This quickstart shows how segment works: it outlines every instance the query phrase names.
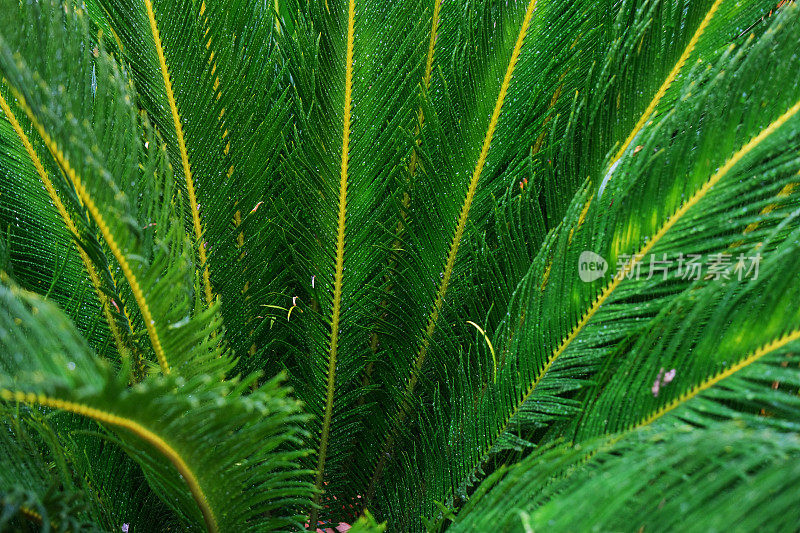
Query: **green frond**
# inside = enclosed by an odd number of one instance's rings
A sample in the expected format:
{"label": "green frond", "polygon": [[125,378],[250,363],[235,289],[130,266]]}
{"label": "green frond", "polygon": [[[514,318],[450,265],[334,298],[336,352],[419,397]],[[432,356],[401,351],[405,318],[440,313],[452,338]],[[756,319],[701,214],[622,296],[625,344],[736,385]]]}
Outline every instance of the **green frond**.
{"label": "green frond", "polygon": [[[609,360],[595,385],[596,395],[575,427],[576,441],[607,432],[616,432],[662,422],[662,418],[680,418],[697,425],[707,425],[710,421],[728,418],[746,420],[756,425],[774,425],[786,429],[795,427],[797,378],[794,361],[800,335],[800,319],[793,303],[797,297],[785,281],[798,275],[795,262],[797,231],[793,231],[781,245],[772,248],[768,243],[780,237],[780,227],[765,239],[763,263],[759,267],[758,278],[743,285],[736,278],[719,283],[698,285],[672,302],[639,334],[635,344]],[[617,370],[631,360],[636,360],[636,376]],[[797,217],[796,211],[781,224],[788,228]],[[648,387],[635,392],[637,376]],[[760,327],[752,328],[752,316],[761,316]],[[623,395],[628,406],[623,410],[619,409]],[[669,371],[669,381],[663,378]]]}
{"label": "green frond", "polygon": [[168,524],[177,525],[176,519],[148,488],[137,465],[116,445],[97,433],[97,425],[68,415],[32,411],[13,405],[3,405],[4,430],[0,443],[6,461],[0,478],[0,499],[4,508],[2,523],[4,528],[28,530],[40,530],[48,527],[56,531],[96,531],[98,527],[108,531],[120,529],[126,523],[131,531],[146,531]]}
{"label": "green frond", "polygon": [[[131,326],[116,312],[110,300],[121,301],[114,290],[110,296],[106,294],[105,272],[99,272],[78,239],[92,237],[81,232],[74,219],[79,215],[69,209],[61,199],[51,178],[51,172],[58,172],[52,166],[49,172],[45,167],[47,161],[40,158],[39,151],[33,144],[35,135],[25,123],[21,110],[14,110],[6,99],[7,89],[3,86],[0,90],[0,103],[4,118],[2,136],[3,169],[9,173],[0,181],[5,238],[8,242],[8,252],[16,270],[17,279],[29,287],[53,298],[66,308],[84,310],[73,314],[73,319],[84,327],[98,348],[108,344],[109,336],[113,338],[119,355],[127,356],[130,345],[127,338]],[[86,307],[101,306],[107,331],[94,315],[90,323],[86,324]],[[29,232],[32,227],[48,228],[39,240],[34,240]],[[85,292],[89,281],[95,292],[97,303]],[[42,247],[40,242],[47,242],[50,246]]]}
{"label": "green frond", "polygon": [[[436,434],[436,428],[447,427],[449,432],[422,444],[421,458],[432,457],[429,465],[405,464],[404,483],[410,487],[405,507],[419,503],[422,488],[410,480],[421,467],[426,474],[425,504],[459,501],[491,465],[492,455],[507,449],[524,449],[551,427],[552,439],[562,432],[559,420],[579,420],[585,385],[601,364],[618,350],[627,353],[626,338],[634,336],[670,302],[703,281],[638,277],[634,274],[652,257],[677,259],[679,254],[768,254],[774,249],[759,244],[771,230],[780,231],[770,242],[788,239],[787,228],[777,226],[798,204],[792,189],[798,169],[796,146],[798,93],[775,95],[770,83],[760,81],[766,71],[775,80],[786,76],[788,85],[795,84],[794,58],[774,54],[774,49],[792,50],[797,36],[789,5],[760,40],[752,39],[739,49],[722,52],[710,65],[699,64],[679,87],[680,101],[663,117],[636,137],[642,148],[620,159],[604,191],[588,182],[572,201],[563,223],[552,232],[513,294],[505,317],[492,338],[500,366],[496,383],[490,378],[491,364],[456,366],[436,381],[451,383],[452,400],[445,395],[438,413],[420,419],[426,433]],[[601,255],[610,267],[597,281],[586,283],[577,276],[582,253],[588,250]],[[448,460],[432,454],[446,446]],[[719,131],[737,133],[721,139]],[[747,105],[752,99],[765,105]]]}
{"label": "green frond", "polygon": [[[117,373],[101,360],[93,357],[70,323],[50,304],[18,289],[3,287],[0,291],[3,302],[0,323],[2,331],[3,373],[0,396],[5,403],[20,403],[20,409],[52,409],[69,412],[88,418],[112,430],[128,452],[142,467],[152,487],[186,524],[195,529],[203,525],[210,531],[259,530],[297,525],[300,516],[272,515],[272,510],[287,505],[302,505],[310,493],[309,485],[300,481],[305,472],[297,469],[295,462],[305,453],[287,448],[290,443],[296,445],[303,434],[299,427],[306,417],[298,413],[298,403],[286,398],[286,390],[274,379],[244,395],[252,381],[219,383],[204,376],[188,380],[164,376],[153,376],[128,390],[126,372]],[[208,444],[222,437],[235,452],[234,456],[227,449]],[[18,353],[32,354],[24,358],[13,357]],[[259,487],[257,492],[245,491],[250,487]]]}
{"label": "green frond", "polygon": [[158,0],[93,0],[88,5],[94,22],[101,28],[109,28],[122,48],[120,60],[128,66],[136,88],[136,104],[142,108],[162,137],[187,200],[186,227],[194,242],[197,268],[207,306],[219,295],[226,324],[226,336],[244,371],[258,369],[276,335],[268,329],[264,331],[263,305],[279,304],[270,293],[284,290],[283,275],[274,257],[287,254],[286,249],[262,246],[267,232],[275,231],[272,199],[280,190],[275,175],[285,148],[281,132],[290,115],[286,94],[288,86],[283,76],[271,6],[261,1],[235,2],[169,2]]}
{"label": "green frond", "polygon": [[498,479],[488,480],[480,495],[457,516],[451,531],[527,531],[545,527],[551,531],[644,529],[651,530],[719,531],[731,524],[750,529],[791,528],[799,517],[792,490],[799,474],[797,459],[799,448],[796,434],[776,431],[753,431],[731,424],[715,424],[700,432],[678,427],[668,431],[637,432],[621,439],[594,441],[583,447],[557,446],[503,469]]}
{"label": "green frond", "polygon": [[[399,443],[395,442],[409,412],[414,410],[419,381],[425,387],[444,375],[439,358],[458,349],[451,341],[459,336],[450,326],[483,316],[464,315],[467,260],[472,254],[458,250],[474,245],[475,228],[483,225],[491,212],[492,196],[500,194],[503,169],[508,164],[507,155],[529,140],[533,145],[535,123],[545,119],[536,110],[514,104],[533,102],[528,95],[545,87],[557,88],[561,71],[573,53],[566,38],[590,27],[592,14],[576,17],[572,7],[532,2],[514,2],[504,10],[489,5],[477,7],[480,19],[463,19],[458,5],[443,6],[437,46],[444,62],[441,71],[451,75],[457,83],[445,85],[448,75],[433,78],[420,149],[422,170],[415,182],[403,248],[409,250],[408,264],[401,264],[395,274],[400,290],[391,314],[407,329],[420,332],[410,337],[388,333],[391,343],[387,350],[415,354],[407,358],[394,358],[393,366],[383,372],[388,396],[397,406],[390,420],[387,438],[377,461],[372,480],[377,482]],[[552,33],[564,41],[539,40],[535,36],[551,23],[560,28]],[[474,47],[453,43],[473,31]],[[523,116],[528,122],[524,125],[515,120]],[[492,46],[501,47],[489,54]]]}
{"label": "green frond", "polygon": [[[310,412],[318,416],[316,435],[318,486],[334,493],[338,499],[355,502],[362,480],[344,478],[345,467],[359,448],[355,437],[365,429],[363,416],[377,408],[364,402],[366,394],[361,386],[368,364],[377,359],[370,346],[369,324],[373,324],[387,292],[370,281],[385,278],[398,211],[409,166],[404,160],[414,145],[411,133],[419,104],[418,91],[427,60],[433,3],[417,2],[381,5],[328,2],[327,6],[314,6],[292,23],[297,35],[283,53],[298,60],[289,64],[289,73],[294,81],[297,128],[292,134],[293,149],[284,166],[287,191],[278,198],[280,225],[293,256],[291,292],[285,295],[284,307],[298,306],[290,318],[298,342],[289,349],[287,363],[294,387]],[[332,76],[323,83],[308,74],[320,67]],[[299,69],[303,57],[317,58],[320,63],[307,69]],[[329,440],[338,443],[334,449],[328,446]]]}
{"label": "green frond", "polygon": [[15,409],[4,406],[0,408],[3,415],[3,431],[0,437],[0,445],[4,458],[4,467],[0,476],[0,525],[3,529],[32,530],[50,527],[57,531],[90,531],[90,524],[81,517],[83,509],[79,492],[65,480],[65,486],[59,490],[60,480],[50,472],[49,461],[58,453],[52,449],[36,435],[39,424],[36,420],[19,416]]}
{"label": "green frond", "polygon": [[[130,82],[111,57],[97,49],[97,54],[80,52],[88,23],[80,11],[51,7],[29,7],[29,14],[60,38],[51,41],[55,47],[63,40],[73,43],[56,49],[63,54],[69,54],[65,71],[46,68],[35,40],[28,34],[28,26],[15,26],[4,33],[1,66],[15,98],[65,177],[61,186],[71,192],[81,211],[85,209],[107,252],[115,261],[130,293],[129,303],[136,306],[151,348],[163,372],[176,371],[188,377],[204,371],[223,375],[231,363],[223,354],[220,339],[210,336],[220,326],[216,309],[198,312],[194,320],[189,316],[195,305],[191,247],[179,223],[183,203],[175,191],[169,160],[157,136],[131,106]],[[66,87],[91,80],[96,80],[92,96],[66,91]],[[103,265],[105,253],[100,248],[86,251],[95,263]],[[63,129],[62,114],[72,123],[73,130]]]}
{"label": "green frond", "polygon": [[0,409],[4,415],[0,468],[0,525],[21,529],[205,529],[213,531],[325,529],[344,523],[364,531],[647,529],[677,528],[680,511],[698,529],[728,529],[734,519],[755,528],[788,522],[799,407],[798,220],[800,213],[800,10],[797,1],[669,0],[271,0],[0,0],[0,140]]}

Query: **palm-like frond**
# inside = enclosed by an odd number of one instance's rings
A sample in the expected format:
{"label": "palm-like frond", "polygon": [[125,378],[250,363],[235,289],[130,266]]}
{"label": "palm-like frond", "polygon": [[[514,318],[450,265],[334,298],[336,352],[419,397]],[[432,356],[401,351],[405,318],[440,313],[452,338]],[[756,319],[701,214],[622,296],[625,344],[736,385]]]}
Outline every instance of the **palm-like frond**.
{"label": "palm-like frond", "polygon": [[[767,67],[773,77],[796,76],[796,69],[772,51],[776,48],[791,49],[797,34],[788,15],[760,40],[747,42],[737,54],[720,50],[710,55],[717,60],[707,69],[702,62],[687,75],[682,89],[673,87],[679,94],[669,113],[637,134],[637,149],[628,150],[628,156],[599,169],[613,167],[614,180],[588,182],[574,199],[562,224],[551,234],[517,289],[494,344],[499,366],[496,379],[491,364],[482,364],[486,377],[481,379],[469,371],[451,370],[446,381],[462,381],[451,404],[445,395],[440,413],[422,423],[430,427],[449,427],[448,433],[421,444],[423,465],[407,464],[408,471],[425,470],[426,504],[431,512],[435,501],[449,501],[462,496],[494,452],[526,445],[526,441],[559,418],[578,416],[580,403],[574,393],[628,335],[633,335],[666,304],[691,286],[690,280],[627,279],[642,261],[666,253],[675,261],[679,254],[724,253],[734,245],[749,256],[768,229],[784,218],[793,208],[790,184],[796,181],[796,156],[792,148],[796,131],[796,95],[774,96],[770,84],[756,82]],[[603,282],[585,283],[577,276],[580,254],[587,250],[601,254],[611,266]],[[742,123],[751,129],[730,140],[727,154],[721,147],[718,131],[733,131],[731,125]],[[410,472],[406,482],[415,495],[401,504],[406,510],[423,490]],[[745,93],[766,105],[754,108],[725,96]],[[709,113],[711,92],[718,97],[722,113]],[[767,191],[759,181],[742,176],[769,176]],[[447,461],[433,452],[448,446]],[[626,263],[618,261],[625,254],[638,258]],[[617,263],[622,265],[620,277],[612,278]],[[740,210],[732,221],[729,216],[734,205]],[[726,216],[724,226],[719,223],[719,216]]]}
{"label": "palm-like frond", "polygon": [[8,404],[3,407],[4,428],[2,446],[5,461],[0,482],[4,529],[36,530],[50,528],[57,531],[95,530],[99,527],[105,530],[116,530],[127,524],[132,531],[152,530],[166,524],[177,525],[168,511],[149,490],[135,462],[128,458],[119,446],[107,439],[107,434],[98,434],[94,424],[65,413],[48,413]]}
{"label": "palm-like frond", "polygon": [[703,430],[674,429],[667,432],[647,431],[629,435],[621,440],[594,442],[579,448],[562,446],[537,454],[500,472],[500,480],[492,479],[482,491],[458,517],[450,531],[526,531],[542,523],[553,531],[653,529],[659,530],[720,531],[732,522],[749,529],[789,529],[798,519],[796,501],[791,489],[798,476],[798,441],[794,433],[748,431],[731,424],[714,424]]}
{"label": "palm-like frond", "polygon": [[[301,516],[273,515],[272,509],[299,506],[310,494],[310,486],[295,479],[305,473],[296,468],[296,461],[304,453],[287,447],[302,435],[299,425],[306,417],[300,413],[297,401],[286,399],[286,390],[274,379],[244,396],[252,381],[220,383],[203,376],[187,380],[166,376],[155,376],[127,389],[128,368],[118,373],[103,361],[93,356],[71,324],[51,305],[17,289],[3,287],[0,320],[3,352],[8,354],[37,353],[39,357],[9,358],[3,361],[3,377],[0,394],[5,402],[19,402],[26,409],[58,409],[88,418],[115,432],[122,445],[142,467],[152,486],[190,528],[204,526],[211,531],[258,530],[280,528],[299,523]],[[234,455],[212,443],[222,440],[238,452]]]}
{"label": "palm-like frond", "polygon": [[[63,175],[64,195],[74,201],[76,210],[85,210],[103,245],[115,261],[130,293],[129,303],[136,307],[153,353],[164,374],[174,369],[187,376],[199,372],[202,358],[204,372],[224,372],[229,364],[210,335],[219,325],[213,310],[199,315],[197,320],[189,320],[194,306],[192,260],[182,226],[174,223],[183,206],[180,196],[175,196],[170,164],[157,136],[129,105],[132,97],[124,74],[108,55],[82,53],[87,20],[77,12],[66,9],[63,17],[53,17],[34,6],[29,15],[52,34],[49,44],[66,40],[70,45],[60,49],[71,68],[65,71],[52,71],[39,53],[39,42],[27,33],[31,26],[17,26],[4,32],[2,61],[10,89]],[[98,80],[89,93],[70,92],[65,89],[90,79]],[[88,254],[98,264],[106,257],[101,249],[89,249]],[[64,129],[62,117],[66,118],[74,129]],[[100,138],[104,140],[105,151],[100,150]],[[92,117],[79,122],[78,116]]]}
{"label": "palm-like frond", "polygon": [[[417,22],[433,16],[420,1],[355,8],[355,2],[330,3],[310,8],[308,16],[293,23],[298,33],[296,43],[287,43],[289,57],[317,57],[318,64],[307,70],[289,70],[294,82],[298,121],[293,137],[294,148],[286,163],[288,195],[281,196],[282,226],[295,263],[294,289],[300,291],[294,317],[302,343],[292,349],[297,355],[290,369],[297,392],[320,423],[317,439],[317,489],[323,489],[324,485],[347,486],[345,462],[351,460],[356,437],[365,431],[362,380],[371,356],[369,329],[386,295],[372,280],[383,278],[390,257],[391,225],[405,176],[403,158],[410,151],[412,128],[425,55],[423,44],[430,25]],[[318,67],[333,78],[325,85],[308,75]],[[359,478],[345,494],[351,498],[357,493]],[[329,441],[338,443],[329,454]],[[294,66],[305,66],[298,60]]]}
{"label": "palm-like frond", "polygon": [[0,480],[0,504],[3,510],[0,516],[0,525],[5,529],[11,525],[21,527],[27,522],[32,526],[38,525],[47,526],[53,525],[56,530],[73,530],[80,531],[88,528],[88,524],[79,518],[80,506],[77,491],[58,490],[60,480],[48,471],[48,448],[29,426],[35,425],[37,421],[16,416],[15,409],[3,406],[4,431],[0,437],[0,446],[6,459]]}
{"label": "palm-like frond", "polygon": [[[564,101],[533,99],[528,95],[538,93],[551,95],[561,91],[577,48],[569,48],[576,36],[590,31],[601,9],[578,15],[581,7],[518,1],[503,9],[489,4],[476,6],[477,18],[461,17],[462,6],[454,4],[442,8],[437,45],[441,59],[440,76],[432,79],[430,108],[426,109],[427,124],[421,133],[421,171],[414,183],[404,246],[411,258],[396,274],[399,294],[392,318],[421,335],[391,335],[388,349],[408,356],[394,359],[396,367],[385,370],[383,380],[392,402],[396,405],[371,481],[377,484],[390,459],[405,437],[398,434],[416,403],[411,398],[454,369],[445,362],[458,350],[457,339],[463,338],[468,318],[483,321],[489,307],[465,316],[472,295],[465,278],[470,265],[469,246],[492,216],[493,199],[518,181],[523,161],[514,160],[521,150],[527,156],[543,124],[564,107]],[[552,24],[557,40],[536,40],[536,35]],[[544,230],[541,217],[530,231],[532,240],[543,238]]]}
{"label": "palm-like frond", "polygon": [[[12,172],[4,181],[3,210],[6,220],[16,221],[5,229],[7,239],[11,245],[19,279],[59,301],[65,308],[84,309],[74,313],[74,319],[80,323],[91,317],[85,328],[96,333],[91,336],[98,345],[103,345],[109,334],[113,337],[119,354],[127,354],[130,348],[124,333],[130,333],[131,327],[128,321],[114,316],[111,300],[122,301],[116,291],[109,295],[105,291],[114,283],[104,283],[103,275],[92,261],[87,251],[75,237],[80,235],[97,248],[97,242],[91,234],[82,233],[75,221],[76,213],[70,212],[61,199],[54,184],[52,164],[49,171],[45,166],[49,163],[38,155],[45,147],[34,148],[35,137],[29,125],[23,126],[24,116],[21,110],[14,111],[10,102],[6,100],[8,88],[0,89],[0,105],[8,122],[2,122],[4,168]],[[84,308],[95,305],[86,292],[89,280],[94,288],[109,331],[105,333],[101,322]],[[40,228],[39,239],[32,238],[31,228]],[[85,269],[88,280],[76,272]],[[17,198],[25,198],[26,202],[12,201]],[[42,247],[41,242],[47,242],[49,246]]]}
{"label": "palm-like frond", "polygon": [[[728,418],[746,420],[755,425],[773,425],[785,429],[796,429],[797,387],[796,365],[792,364],[800,335],[800,319],[797,315],[795,288],[786,281],[797,278],[798,272],[795,264],[797,231],[793,231],[786,240],[776,247],[772,246],[785,228],[792,225],[798,215],[797,209],[766,237],[760,249],[769,254],[760,266],[759,279],[743,285],[735,278],[722,283],[698,284],[675,300],[652,321],[623,356],[619,354],[609,360],[595,387],[599,394],[589,400],[590,406],[575,424],[577,441],[590,436],[654,424],[665,416],[678,417],[697,425],[705,425],[710,421]],[[636,358],[636,372],[642,374],[641,383],[648,385],[646,392],[630,384],[637,379],[627,372],[611,369]],[[760,317],[759,328],[752,328],[754,315]],[[622,379],[626,381],[624,395],[620,393]],[[665,382],[662,375],[671,371],[669,380]],[[623,411],[617,406],[628,403]]]}
{"label": "palm-like frond", "polygon": [[88,4],[95,23],[113,33],[120,58],[128,65],[137,89],[138,102],[165,141],[180,186],[187,198],[186,227],[192,239],[204,299],[209,306],[219,295],[231,346],[237,355],[249,354],[251,360],[241,360],[244,370],[257,369],[269,338],[259,326],[265,305],[283,305],[269,293],[283,289],[282,263],[275,260],[284,250],[263,245],[266,222],[275,217],[268,200],[276,194],[278,182],[273,179],[283,149],[282,126],[288,119],[287,88],[274,34],[276,26],[270,5],[260,2],[187,2],[94,0]]}
{"label": "palm-like frond", "polygon": [[[127,516],[143,529],[157,519],[184,527],[227,531],[301,528],[347,521],[365,530],[455,528],[572,526],[588,521],[603,527],[665,523],[665,511],[644,515],[659,489],[680,492],[679,478],[700,485],[703,459],[723,457],[714,491],[698,489],[688,509],[728,509],[730,496],[769,486],[780,461],[762,460],[778,449],[794,457],[797,328],[796,279],[800,112],[797,5],[793,2],[707,0],[499,1],[94,0],[0,3],[9,16],[0,21],[0,271],[6,272],[0,294],[0,385],[11,432],[0,445],[29,460],[0,480],[4,509],[16,527],[29,510],[54,528],[115,527]],[[577,505],[608,476],[626,488],[606,500],[629,513],[576,515]],[[783,497],[751,516],[756,525],[789,501]],[[580,271],[588,256],[607,269],[589,279]],[[272,376],[284,372],[307,415]],[[702,255],[704,276],[675,270]],[[703,457],[683,461],[678,445],[695,446]],[[749,464],[751,479],[739,481],[731,473]],[[647,269],[667,264],[673,271],[648,276]],[[159,497],[153,517],[137,514]],[[715,423],[732,418],[749,429]],[[48,460],[61,473],[43,475]],[[138,479],[119,493],[114,485]]]}

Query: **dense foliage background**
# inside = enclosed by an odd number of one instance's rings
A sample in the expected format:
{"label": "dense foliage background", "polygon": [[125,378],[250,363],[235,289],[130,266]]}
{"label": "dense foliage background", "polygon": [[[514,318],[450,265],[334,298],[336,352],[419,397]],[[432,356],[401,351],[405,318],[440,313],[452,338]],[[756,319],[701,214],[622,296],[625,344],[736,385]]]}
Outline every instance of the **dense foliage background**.
{"label": "dense foliage background", "polygon": [[800,263],[800,9],[794,2],[715,0],[281,0],[0,0],[0,412],[0,529],[146,531],[202,530],[231,532],[331,528],[344,521],[356,531],[454,531],[796,529],[800,516],[796,487],[800,474]]}

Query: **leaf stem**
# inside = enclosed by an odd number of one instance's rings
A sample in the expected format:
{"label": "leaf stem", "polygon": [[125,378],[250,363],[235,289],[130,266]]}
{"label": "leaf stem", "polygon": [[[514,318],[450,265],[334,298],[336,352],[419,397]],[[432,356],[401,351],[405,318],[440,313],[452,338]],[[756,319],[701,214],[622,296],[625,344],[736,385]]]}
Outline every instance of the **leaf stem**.
{"label": "leaf stem", "polygon": [[335,388],[336,366],[338,352],[339,328],[341,309],[347,206],[348,171],[352,89],[355,5],[353,0],[349,0],[344,106],[342,151],[341,158],[336,256],[329,359],[328,363],[327,392],[321,435],[315,484],[316,492],[310,519],[311,531],[317,530],[318,508],[322,495],[325,464],[329,439]]}

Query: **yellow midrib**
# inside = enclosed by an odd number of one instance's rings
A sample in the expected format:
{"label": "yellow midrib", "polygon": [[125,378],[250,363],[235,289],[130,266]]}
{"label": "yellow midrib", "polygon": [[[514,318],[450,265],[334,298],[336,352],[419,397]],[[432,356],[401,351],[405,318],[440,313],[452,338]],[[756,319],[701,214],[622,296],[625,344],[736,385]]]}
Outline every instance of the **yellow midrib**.
{"label": "yellow midrib", "polygon": [[[720,7],[722,0],[716,0],[703,19],[676,63],[621,147],[612,160],[609,168],[613,166],[622,156],[627,148],[635,137],[640,132],[694,50],[698,41],[704,33],[713,17]],[[562,353],[588,322],[597,310],[616,287],[620,281],[616,277],[603,291],[570,332],[567,337],[548,359],[543,368],[528,388],[520,403],[517,404],[498,435],[502,435],[510,421],[520,408],[530,396],[540,380],[547,372],[552,364]],[[580,215],[580,225],[588,212],[593,197],[589,197]],[[570,231],[569,240],[571,242],[574,228]],[[630,265],[633,269],[634,262]]]}
{"label": "yellow midrib", "polygon": [[[10,107],[0,92],[0,108],[4,112],[12,127],[20,139],[34,166],[50,198],[70,232],[77,237],[80,233],[76,225],[60,199],[39,157]],[[115,319],[111,314],[108,297],[101,289],[102,284],[99,276],[87,253],[78,243],[73,241],[89,276],[120,355],[123,360],[128,359],[131,355],[123,341],[121,333]]]}
{"label": "yellow midrib", "polygon": [[690,40],[687,46],[649,104],[633,129],[611,161],[608,167],[611,167],[620,159],[635,137],[643,128],[658,105],[694,50],[699,40],[704,33],[722,3],[723,0],[716,0],[707,13]]}
{"label": "yellow midrib", "polygon": [[170,461],[186,482],[195,501],[200,509],[209,532],[218,532],[219,529],[215,515],[195,474],[177,451],[163,438],[143,425],[131,419],[78,403],[33,393],[0,389],[0,399],[57,409],[74,413],[107,424],[128,430],[155,448]]}
{"label": "yellow midrib", "polygon": [[[23,505],[19,505],[19,511],[31,520],[41,524],[43,523],[43,518],[40,514],[33,510]],[[51,527],[56,528],[58,525],[51,521]]]}
{"label": "yellow midrib", "polygon": [[[624,142],[609,163],[608,168],[610,172],[621,158],[634,139],[644,127],[683,67],[721,5],[722,0],[716,0],[703,19],[676,63],[673,67]],[[585,205],[578,223],[570,232],[567,242],[571,243],[574,232],[581,226],[593,198],[589,197]]]}
{"label": "yellow midrib", "polygon": [[437,294],[432,311],[427,324],[421,346],[416,359],[412,376],[407,387],[407,393],[411,394],[418,380],[420,369],[424,363],[431,338],[436,327],[438,319],[451,278],[457,254],[466,225],[470,209],[476,193],[478,183],[484,167],[506,95],[508,90],[537,1],[531,0],[528,5],[500,90],[482,146],[459,217],[454,235],[450,245],[441,282]]}
{"label": "yellow midrib", "polygon": [[564,341],[555,349],[533,381],[520,401],[515,405],[498,434],[492,442],[505,432],[511,420],[530,397],[539,382],[554,362],[566,349],[605,301],[622,281],[667,232],[677,223],[684,214],[701,200],[711,189],[722,178],[757,146],[800,111],[800,100],[783,114],[754,137],[733,155],[718,171],[666,220],[657,232],[637,253],[633,254],[631,261],[618,273],[600,294],[579,321]]}
{"label": "yellow midrib", "polygon": [[193,179],[182,125],[176,102],[159,32],[151,0],[144,0],[152,35],[154,41],[166,94],[176,133],[177,142],[181,158],[182,167],[186,183],[195,237],[197,242],[200,265],[203,270],[203,281],[206,304],[210,306],[214,300],[210,279],[210,274],[207,263],[207,256],[203,236],[203,232]]}
{"label": "yellow midrib", "polygon": [[[392,431],[382,447],[381,455],[371,478],[366,497],[367,503],[371,499],[377,482],[382,474],[390,449],[394,446],[398,430],[407,413],[408,398],[412,395],[418,381],[421,368],[425,361],[431,338],[434,332],[450,281],[457,254],[480,177],[487,158],[492,139],[497,125],[507,91],[509,87],[536,4],[538,0],[530,0],[526,10],[516,42],[510,58],[484,139],[479,157],[473,172],[466,196],[461,208],[454,235],[450,245],[441,282],[439,286],[432,310],[428,320],[414,365],[404,393],[406,400],[402,402]],[[431,44],[435,43],[435,34],[431,39]],[[428,61],[432,65],[432,58]],[[426,76],[428,71],[426,66]]]}
{"label": "yellow midrib", "polygon": [[441,0],[435,0],[434,7],[434,11],[432,17],[432,27],[431,34],[429,38],[429,44],[427,57],[425,74],[423,80],[426,88],[430,87],[430,82],[434,58],[436,38],[437,38],[439,17],[441,4]]}
{"label": "yellow midrib", "polygon": [[636,429],[650,424],[659,418],[683,404],[700,393],[710,388],[719,382],[748,366],[766,355],[787,345],[792,342],[800,339],[800,328],[795,330],[776,339],[762,346],[754,351],[737,363],[702,382],[695,385],[675,399],[661,407],[628,430]]}
{"label": "yellow midrib", "polygon": [[63,170],[67,177],[73,185],[80,199],[95,222],[109,249],[119,265],[128,283],[135,300],[141,312],[145,327],[162,370],[165,374],[169,374],[170,370],[162,344],[155,326],[155,322],[144,295],[143,291],[126,258],[113,235],[107,223],[79,177],[57,145],[47,133],[30,108],[22,95],[12,89],[15,97],[44,142],[51,154]]}
{"label": "yellow midrib", "polygon": [[[796,329],[789,333],[784,335],[762,346],[728,369],[724,370],[700,383],[695,385],[675,399],[654,411],[651,415],[645,417],[638,423],[617,434],[609,440],[608,444],[612,445],[631,433],[650,424],[709,388],[753,363],[768,354],[783,347],[792,342],[800,339],[800,329]],[[586,460],[596,455],[599,449],[587,455]]]}
{"label": "yellow midrib", "polygon": [[[438,28],[441,0],[435,0],[431,26],[425,71],[423,78],[423,83],[425,92],[429,89],[435,53],[435,45]],[[406,211],[410,204],[410,196],[407,191],[403,197],[402,204],[401,219],[398,223],[397,234],[401,235],[404,227]],[[411,178],[415,175],[418,162],[418,157],[417,148],[415,148],[411,155],[409,163],[409,171]],[[424,112],[421,105],[417,112],[418,122],[415,127],[415,137],[418,137],[424,122]],[[420,142],[418,138],[415,145],[419,146]],[[396,243],[400,239],[396,239]]]}
{"label": "yellow midrib", "polygon": [[[206,49],[211,51],[208,61],[211,73],[214,77],[213,86],[216,101],[220,99],[222,95],[220,78],[217,72],[217,63],[215,59],[215,51],[211,49],[212,38],[209,36],[205,42]],[[223,106],[218,116],[219,130],[221,133],[221,140],[226,143],[222,152],[226,157],[230,153],[231,143],[229,139],[225,141],[228,136],[228,131],[225,125],[224,117],[226,110]],[[203,18],[203,26],[205,30],[204,39],[208,36],[210,29],[209,17],[206,13],[206,5],[204,0],[200,4],[199,16]],[[234,215],[234,224],[237,229],[242,223],[241,215],[241,211],[237,209]],[[236,237],[237,248],[242,248],[244,244],[244,234],[241,230]],[[227,179],[231,178],[234,172],[234,165],[230,165],[226,175]],[[280,26],[276,15],[276,25],[278,33],[280,33]],[[278,0],[275,0],[276,12],[278,14]],[[239,202],[235,202],[235,207]],[[244,256],[241,254],[240,259]]]}
{"label": "yellow midrib", "polygon": [[[328,445],[335,388],[335,375],[338,347],[342,289],[347,206],[348,168],[351,111],[355,5],[353,0],[349,1],[348,24],[343,124],[343,134],[340,172],[338,222],[334,286],[329,359],[327,382],[327,393],[321,435],[315,485],[317,492],[314,498],[315,504],[319,504],[323,487],[324,470]],[[316,529],[317,511],[316,505],[311,514],[311,530]]]}

